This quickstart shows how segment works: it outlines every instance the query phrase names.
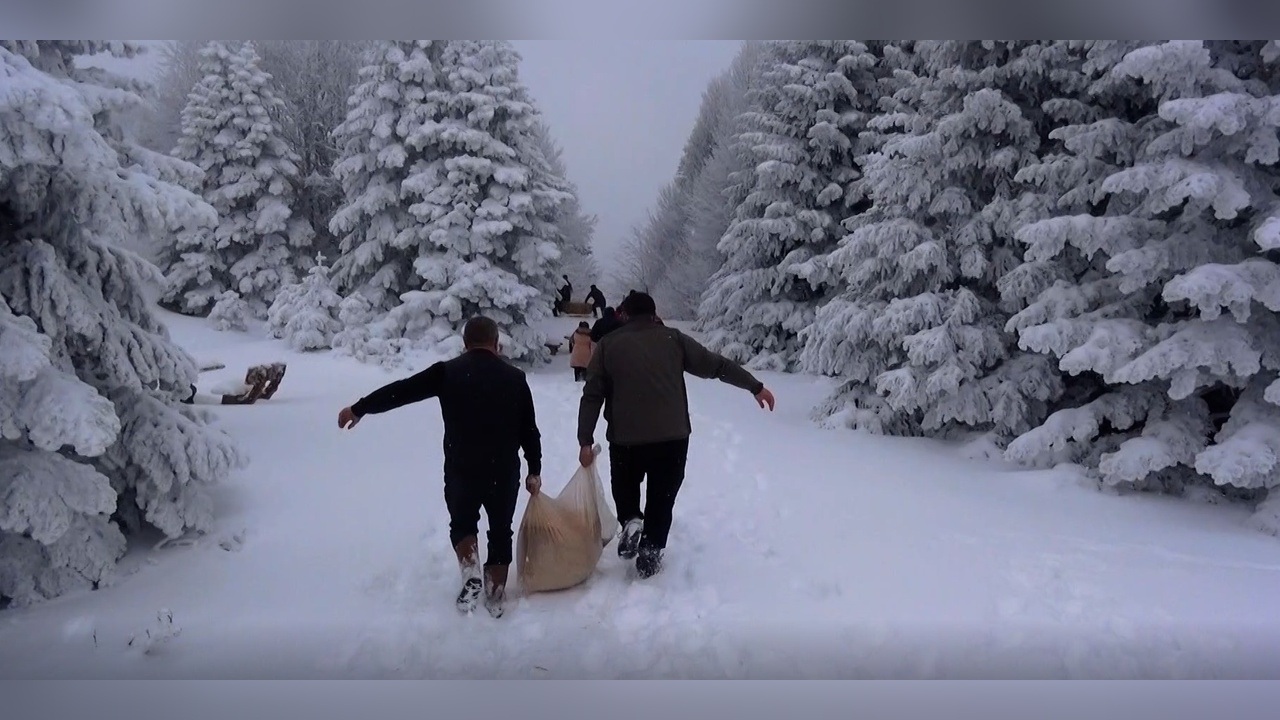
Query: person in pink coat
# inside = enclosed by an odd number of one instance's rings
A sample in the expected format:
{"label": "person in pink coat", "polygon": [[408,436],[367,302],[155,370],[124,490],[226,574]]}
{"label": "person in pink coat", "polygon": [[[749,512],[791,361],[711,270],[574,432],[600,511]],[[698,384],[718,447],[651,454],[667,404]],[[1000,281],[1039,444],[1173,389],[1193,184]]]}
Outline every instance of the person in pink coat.
{"label": "person in pink coat", "polygon": [[594,343],[591,337],[591,330],[589,325],[586,321],[582,321],[572,334],[568,336],[570,353],[570,365],[574,371],[575,382],[584,380],[585,371],[591,359],[594,347]]}

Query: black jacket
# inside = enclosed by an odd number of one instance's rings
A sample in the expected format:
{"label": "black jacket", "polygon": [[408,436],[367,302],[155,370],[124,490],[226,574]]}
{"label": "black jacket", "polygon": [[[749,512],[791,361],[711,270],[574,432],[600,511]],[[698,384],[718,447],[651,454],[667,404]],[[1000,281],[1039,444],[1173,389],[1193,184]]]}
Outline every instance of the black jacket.
{"label": "black jacket", "polygon": [[596,307],[601,308],[605,307],[607,305],[605,296],[599,288],[594,288],[588,293],[587,298],[590,303]]}
{"label": "black jacket", "polygon": [[597,320],[591,328],[591,335],[592,341],[597,343],[606,335],[622,326],[624,323],[614,315],[608,315]]}
{"label": "black jacket", "polygon": [[444,428],[444,470],[446,478],[462,476],[501,480],[520,474],[519,452],[523,451],[529,474],[540,475],[542,456],[540,437],[531,391],[524,372],[493,353],[482,350],[471,350],[459,357],[435,364],[412,376],[386,385],[355,403],[351,409],[357,417],[382,413],[433,397],[439,398]]}

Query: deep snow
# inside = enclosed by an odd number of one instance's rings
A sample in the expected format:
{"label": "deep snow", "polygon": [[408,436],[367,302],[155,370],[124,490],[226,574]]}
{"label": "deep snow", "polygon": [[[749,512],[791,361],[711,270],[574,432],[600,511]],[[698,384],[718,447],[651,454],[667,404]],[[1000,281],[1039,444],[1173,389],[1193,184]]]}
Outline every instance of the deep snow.
{"label": "deep snow", "polygon": [[[695,433],[664,572],[649,581],[633,580],[610,544],[595,577],[577,589],[514,600],[504,618],[459,615],[452,604],[460,580],[449,544],[440,477],[440,418],[434,401],[365,420],[351,432],[337,429],[337,410],[404,372],[390,372],[327,353],[298,354],[259,333],[219,333],[205,323],[164,313],[176,338],[198,358],[228,365],[201,378],[203,388],[242,374],[249,363],[287,360],[289,371],[276,398],[250,407],[213,407],[251,455],[251,465],[219,492],[219,530],[194,542],[134,553],[123,564],[128,573],[113,587],[0,614],[0,676],[8,678],[219,678],[380,677],[447,678],[1280,677],[1274,598],[1280,595],[1280,541],[1245,528],[1246,510],[1167,498],[1110,496],[1082,487],[1066,471],[1028,472],[962,457],[955,449],[928,441],[886,438],[815,427],[807,414],[830,388],[826,379],[761,373],[779,399],[776,413],[761,412],[747,394],[719,383],[689,379]],[[544,438],[544,486],[553,493],[572,476],[577,450],[573,434],[579,393],[563,353],[530,374]],[[153,627],[164,609],[181,632],[147,653],[129,639]],[[548,328],[565,335],[574,322],[561,318]]]}

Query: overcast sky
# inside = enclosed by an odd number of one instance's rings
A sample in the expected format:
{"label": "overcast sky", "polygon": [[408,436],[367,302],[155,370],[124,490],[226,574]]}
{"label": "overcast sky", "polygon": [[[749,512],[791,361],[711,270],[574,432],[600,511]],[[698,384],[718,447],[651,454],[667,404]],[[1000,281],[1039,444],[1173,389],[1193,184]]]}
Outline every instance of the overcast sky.
{"label": "overcast sky", "polygon": [[741,44],[735,41],[576,40],[514,41],[524,60],[520,70],[563,148],[570,178],[577,184],[584,208],[598,216],[596,256],[604,266],[633,226],[642,221],[662,186],[672,178],[708,81],[728,66]]}
{"label": "overcast sky", "polygon": [[[662,185],[671,179],[697,113],[702,93],[710,79],[727,67],[741,44],[737,41],[590,39],[559,40],[513,41],[523,58],[521,74],[546,117],[563,151],[570,178],[578,187],[584,209],[598,216],[596,254],[607,276],[618,247],[633,227],[644,219]],[[143,76],[155,72],[159,56],[152,54],[147,59],[121,66],[115,62],[100,63]]]}

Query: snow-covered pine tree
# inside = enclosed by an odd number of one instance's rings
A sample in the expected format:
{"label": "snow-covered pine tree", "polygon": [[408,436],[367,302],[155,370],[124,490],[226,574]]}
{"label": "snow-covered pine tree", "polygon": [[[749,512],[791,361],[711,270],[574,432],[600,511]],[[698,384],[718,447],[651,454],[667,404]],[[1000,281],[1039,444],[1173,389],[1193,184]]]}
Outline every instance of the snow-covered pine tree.
{"label": "snow-covered pine tree", "polygon": [[148,522],[170,537],[209,527],[214,507],[206,488],[224,479],[243,459],[229,437],[210,424],[210,417],[181,404],[198,374],[193,359],[172,343],[144,294],[145,284],[159,277],[157,268],[114,244],[113,238],[164,233],[216,221],[216,214],[199,197],[160,178],[182,174],[184,164],[137,147],[112,120],[117,113],[141,105],[144,86],[98,70],[76,68],[75,57],[106,51],[128,57],[137,49],[129,44],[79,41],[0,41],[0,111],[4,132],[0,142],[0,604],[20,605],[112,582],[112,569],[127,547],[125,534]]}
{"label": "snow-covered pine tree", "polygon": [[410,345],[401,338],[391,338],[374,335],[374,322],[379,318],[374,305],[357,290],[341,300],[338,306],[337,318],[341,329],[334,335],[331,346],[336,351],[362,361],[373,361],[389,367],[403,366],[403,353]]}
{"label": "snow-covered pine tree", "polygon": [[295,350],[303,351],[329,349],[335,335],[344,328],[338,317],[339,307],[342,299],[335,290],[323,255],[318,255],[313,266],[302,281],[282,288],[268,312],[268,327],[274,337],[284,339]]}
{"label": "snow-covered pine tree", "polygon": [[859,89],[870,83],[877,59],[858,41],[786,41],[767,44],[760,86],[754,90],[743,141],[749,144],[754,172],[750,193],[735,211],[734,219],[718,247],[727,262],[713,277],[699,311],[708,346],[757,369],[794,370],[802,344],[797,334],[812,322],[814,311],[826,301],[822,290],[803,278],[813,257],[829,252],[843,234],[839,227],[853,204],[846,190],[858,177],[854,155],[856,138],[868,116],[860,107]]}
{"label": "snow-covered pine tree", "polygon": [[1019,353],[1003,324],[1014,310],[999,296],[998,281],[1021,263],[1021,247],[1013,238],[1020,226],[1047,214],[1046,202],[1015,179],[1019,170],[1034,163],[1053,122],[1040,105],[1059,94],[1054,83],[1071,59],[1037,42],[915,42],[908,56],[886,46],[888,62],[907,66],[887,80],[899,88],[872,124],[877,149],[863,159],[863,190],[872,207],[845,223],[851,232],[824,264],[844,284],[844,296],[824,308],[806,335],[805,369],[840,375],[845,382],[818,412],[839,423],[875,432],[914,435],[972,431],[992,432],[1000,442],[1037,424],[1063,387],[1054,363],[1032,353]]}
{"label": "snow-covered pine tree", "polygon": [[563,238],[560,262],[555,276],[567,275],[578,293],[575,299],[583,299],[590,285],[601,283],[600,271],[595,259],[593,249],[593,237],[598,219],[582,209],[576,185],[569,181],[561,147],[555,141],[549,125],[543,120],[536,124],[535,139],[553,174],[565,179],[566,187],[574,198],[565,204],[554,221]]}
{"label": "snow-covered pine tree", "polygon": [[665,281],[685,243],[685,235],[688,223],[687,198],[683,180],[678,177],[660,188],[655,205],[647,214],[643,222],[634,228],[622,250],[622,261],[615,274],[615,283],[619,286],[648,293],[654,297],[660,316],[669,317],[672,298]]}
{"label": "snow-covered pine tree", "polygon": [[246,331],[251,313],[248,305],[235,290],[226,290],[218,297],[209,314],[208,318],[218,331]]}
{"label": "snow-covered pine tree", "polygon": [[331,173],[339,151],[331,133],[344,119],[348,110],[346,102],[355,86],[359,69],[363,64],[363,54],[371,42],[363,40],[275,40],[261,43],[262,67],[273,76],[273,85],[284,104],[280,123],[283,136],[298,155],[299,181],[294,213],[306,217],[315,234],[311,244],[313,251],[335,259],[339,252],[339,242],[328,229],[328,223],[342,200],[342,187]]}
{"label": "snow-covered pine tree", "polygon": [[483,313],[496,321],[504,333],[504,351],[514,360],[541,360],[548,355],[536,322],[550,315],[563,239],[554,221],[573,197],[538,149],[535,135],[539,114],[518,76],[519,56],[509,43],[485,41],[387,43],[363,75],[367,79],[356,91],[350,116],[339,131],[347,151],[337,170],[349,192],[347,205],[334,217],[334,232],[345,236],[339,270],[343,292],[359,291],[387,313],[378,330],[381,337],[405,337],[444,355],[460,349],[459,330],[468,317]]}
{"label": "snow-covered pine tree", "polygon": [[[1019,308],[1005,326],[1019,338],[1019,348],[1054,356],[1056,346],[1069,353],[1067,336],[1087,332],[1091,324],[1109,334],[1134,323],[1141,325],[1157,302],[1158,289],[1134,294],[1119,292],[1119,278],[1106,269],[1109,258],[1094,242],[1073,243],[1067,238],[1083,223],[1099,223],[1121,233],[1144,230],[1123,217],[1133,202],[1121,197],[1111,197],[1101,189],[1108,176],[1131,165],[1152,130],[1148,129],[1158,109],[1158,99],[1128,77],[1113,71],[1129,52],[1155,44],[1143,41],[1093,41],[1060,43],[1084,61],[1069,72],[1086,85],[1075,98],[1057,98],[1045,107],[1058,117],[1059,126],[1050,132],[1042,158],[1022,169],[1017,177],[1041,195],[1051,216],[1026,224],[1015,235],[1027,247],[1020,265],[999,281],[1007,306]],[[1111,416],[1124,424],[1132,406],[1113,393],[1102,373],[1082,369],[1075,362],[1057,360],[1065,391],[1054,403],[1054,411],[1092,405],[1099,410],[1114,406]],[[1088,458],[1089,437],[1053,443],[1053,450],[1034,449],[1035,438],[1045,437],[1045,427],[1014,440],[1006,454],[1009,459],[1025,463],[1075,461],[1096,465],[1097,458]],[[1052,415],[1051,423],[1058,426],[1069,414],[1086,421],[1087,411]]]}
{"label": "snow-covered pine tree", "polygon": [[366,61],[359,73],[360,81],[351,94],[347,118],[332,131],[341,152],[332,173],[342,186],[344,201],[330,221],[330,231],[340,239],[340,254],[333,264],[333,277],[343,295],[358,291],[380,314],[396,306],[400,292],[414,284],[413,262],[417,257],[420,243],[415,229],[419,220],[409,211],[419,198],[410,195],[404,183],[424,160],[423,155],[403,142],[411,126],[421,123],[421,106],[442,81],[437,66],[444,41],[376,41],[366,54]]}
{"label": "snow-covered pine tree", "polygon": [[695,319],[710,279],[724,264],[725,258],[717,247],[729,226],[734,210],[743,198],[731,191],[731,186],[752,170],[748,153],[737,138],[741,130],[740,117],[747,110],[746,97],[758,78],[757,66],[762,44],[754,41],[746,43],[725,74],[713,80],[704,97],[700,117],[705,118],[705,131],[697,126],[687,145],[701,142],[704,135],[708,153],[704,159],[687,151],[681,170],[688,175],[685,203],[686,224],[678,257],[663,279],[661,292],[665,296],[663,314],[674,319]]}
{"label": "snow-covered pine tree", "polygon": [[[1174,490],[1211,481],[1259,497],[1280,483],[1280,393],[1272,390],[1280,374],[1279,272],[1275,251],[1280,245],[1277,193],[1280,188],[1280,115],[1275,112],[1280,91],[1275,41],[1223,42],[1177,41],[1132,49],[1117,60],[1110,45],[1112,63],[1097,83],[1106,87],[1129,84],[1129,106],[1147,111],[1100,128],[1097,123],[1064,128],[1074,154],[1109,171],[1094,184],[1098,212],[1067,215],[1026,227],[1021,235],[1032,254],[1044,259],[1082,252],[1094,262],[1076,287],[1060,282],[1014,320],[1024,346],[1053,355],[1066,372],[1092,375],[1100,386],[1094,396],[1062,410],[1009,446],[1008,456],[1021,461],[1061,460],[1083,463],[1110,486]],[[1280,532],[1280,500],[1269,498],[1260,508],[1254,523],[1272,533]]]}
{"label": "snow-covered pine tree", "polygon": [[613,274],[619,286],[643,290],[653,295],[663,318],[686,320],[696,319],[698,307],[710,277],[724,262],[717,246],[728,225],[727,213],[731,213],[740,199],[725,197],[731,175],[748,167],[751,162],[735,139],[739,130],[738,116],[746,110],[746,95],[765,45],[758,41],[746,42],[728,69],[707,85],[695,123],[685,144],[674,178],[660,190],[656,202],[644,221],[634,229],[624,245],[620,263]]}
{"label": "snow-covered pine tree", "polygon": [[[331,174],[337,150],[330,133],[343,119],[368,40],[269,40],[256,43],[262,69],[272,76],[272,86],[284,104],[284,110],[277,115],[284,138],[299,155],[299,179],[294,214],[306,217],[316,234],[311,245],[312,250],[336,258],[338,251],[337,241],[327,230],[327,224],[341,198],[341,188]],[[206,43],[195,40],[170,41],[160,47],[158,86],[151,111],[146,113],[143,139],[148,147],[163,152],[172,151],[181,135],[181,114],[195,85],[202,79],[199,53]],[[170,263],[155,257],[158,264],[166,268]]]}
{"label": "snow-covered pine tree", "polygon": [[205,174],[198,190],[219,213],[218,227],[194,229],[177,236],[173,263],[167,269],[168,287],[163,299],[164,306],[186,314],[203,315],[226,289],[236,290],[255,316],[262,319],[280,287],[295,281],[300,270],[309,265],[309,257],[299,250],[309,246],[315,233],[304,216],[294,215],[299,158],[284,139],[276,116],[284,106],[272,88],[272,77],[259,68],[259,57],[251,41],[234,50],[215,40],[201,50],[203,77],[193,90],[181,116],[183,133],[173,154],[198,166]]}

